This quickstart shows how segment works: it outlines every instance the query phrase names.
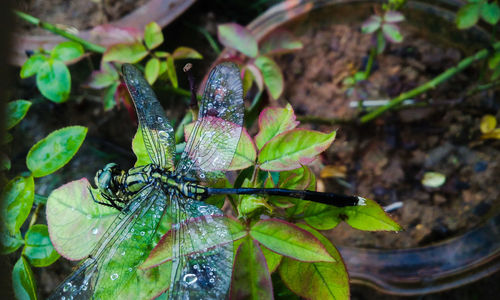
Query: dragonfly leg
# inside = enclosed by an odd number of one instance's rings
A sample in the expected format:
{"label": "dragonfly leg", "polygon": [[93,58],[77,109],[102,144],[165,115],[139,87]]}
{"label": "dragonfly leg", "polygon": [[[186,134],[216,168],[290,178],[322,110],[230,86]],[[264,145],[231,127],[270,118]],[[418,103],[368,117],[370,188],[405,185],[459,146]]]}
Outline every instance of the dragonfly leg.
{"label": "dragonfly leg", "polygon": [[109,197],[105,195],[101,195],[110,203],[102,202],[98,201],[94,196],[94,195],[89,186],[88,189],[92,198],[95,203],[103,205],[114,208],[120,211],[123,209],[123,208],[117,205],[114,200]]}

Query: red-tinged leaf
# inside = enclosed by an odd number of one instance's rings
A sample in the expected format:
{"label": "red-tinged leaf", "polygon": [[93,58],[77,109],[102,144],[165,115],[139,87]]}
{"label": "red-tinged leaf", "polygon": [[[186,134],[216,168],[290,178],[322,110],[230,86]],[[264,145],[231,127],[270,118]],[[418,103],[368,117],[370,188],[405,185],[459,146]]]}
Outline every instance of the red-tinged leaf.
{"label": "red-tinged leaf", "polygon": [[329,134],[315,131],[311,131],[303,129],[295,129],[282,133],[276,136],[264,145],[259,154],[258,159],[258,163],[262,170],[271,171],[282,171],[295,169],[312,162],[316,156],[327,149],[331,144],[335,138],[336,133],[335,131]]}
{"label": "red-tinged leaf", "polygon": [[274,137],[284,132],[294,129],[300,122],[296,121],[296,117],[294,113],[293,109],[289,103],[288,103],[285,108],[274,107],[270,107],[266,108],[260,113],[258,122],[259,126],[259,131],[255,138],[257,148],[261,149],[264,145],[266,143]]}
{"label": "red-tinged leaf", "polygon": [[273,299],[273,293],[271,277],[266,264],[266,260],[257,242],[247,237],[239,247],[235,259],[235,264],[230,291],[230,299]]}
{"label": "red-tinged leaf", "polygon": [[[90,185],[86,177],[77,181],[73,181],[62,186],[52,192],[48,197],[46,211],[48,227],[51,240],[57,252],[66,258],[72,260],[79,260],[85,258],[91,251],[119,212],[115,209],[97,204],[93,200],[89,190]],[[102,201],[99,193],[93,189],[93,194],[97,201]]]}
{"label": "red-tinged leaf", "polygon": [[260,92],[261,91],[262,91],[264,87],[264,83],[262,74],[260,70],[253,64],[249,63],[250,64],[245,65],[243,69],[246,73],[247,69],[251,73],[252,77],[256,84]]}
{"label": "red-tinged leaf", "polygon": [[90,88],[99,89],[107,87],[119,81],[119,77],[118,73],[111,63],[104,63],[104,61],[101,65],[101,69],[96,71],[92,72],[89,83],[88,84]]}
{"label": "red-tinged leaf", "polygon": [[378,28],[379,29],[382,23],[382,21],[381,17],[376,15],[371,15],[362,25],[362,32],[367,34],[375,32]]}
{"label": "red-tinged leaf", "polygon": [[360,230],[369,231],[398,231],[403,230],[401,226],[389,217],[379,204],[370,199],[365,199],[365,205],[350,207],[338,208],[344,216],[344,221],[352,227]]}
{"label": "red-tinged leaf", "polygon": [[129,115],[131,120],[136,124],[137,124],[137,117],[130,95],[126,86],[123,82],[120,82],[120,83],[116,89],[114,97],[115,101],[116,102],[118,107],[121,107],[122,104],[126,109]]}
{"label": "red-tinged leaf", "polygon": [[36,284],[34,276],[28,261],[24,256],[21,256],[14,266],[12,273],[12,286],[17,299],[30,300],[32,299],[35,300],[37,299],[36,292]]}
{"label": "red-tinged leaf", "polygon": [[391,42],[395,43],[399,43],[403,41],[403,37],[398,26],[394,24],[388,23],[386,23],[382,25],[382,30],[385,37],[385,38]]}
{"label": "red-tinged leaf", "polygon": [[228,170],[237,170],[244,169],[254,164],[256,160],[257,154],[255,146],[252,139],[245,128],[243,128],[241,136],[234,156],[230,166],[229,166]]}
{"label": "red-tinged leaf", "polygon": [[315,236],[325,247],[329,254],[335,258],[336,262],[320,262],[306,263],[298,261],[285,257],[280,265],[279,272],[284,283],[294,292],[302,297],[309,299],[350,299],[349,280],[347,272],[340,255],[330,241],[316,231],[300,223],[299,226]]}
{"label": "red-tinged leaf", "polygon": [[153,85],[157,78],[158,78],[160,70],[160,63],[159,59],[155,58],[151,58],[146,64],[145,69],[145,77],[149,84]]}
{"label": "red-tinged leaf", "polygon": [[136,63],[143,59],[148,54],[147,50],[141,42],[138,42],[130,44],[117,44],[112,46],[107,49],[103,56],[102,61],[104,62],[113,61],[123,63],[132,63],[130,64]]}
{"label": "red-tinged leaf", "polygon": [[[283,188],[299,190],[316,190],[316,179],[314,173],[306,166],[302,166],[301,168],[289,171],[281,172],[280,174],[280,178],[278,183],[278,187]],[[295,205],[286,208],[287,215],[290,217],[302,214],[304,210],[308,205],[312,204],[312,202],[300,200],[301,199],[281,197],[284,198],[289,202]]]}
{"label": "red-tinged leaf", "polygon": [[400,12],[396,11],[387,11],[384,15],[384,21],[390,23],[395,23],[400,22],[405,20],[405,19],[404,15]]}
{"label": "red-tinged leaf", "polygon": [[164,39],[161,28],[156,22],[150,22],[150,23],[146,25],[144,33],[144,41],[146,45],[147,48],[151,50],[157,47],[163,43]]}
{"label": "red-tinged leaf", "polygon": [[226,23],[218,26],[218,39],[224,46],[235,49],[249,57],[256,57],[258,53],[258,47],[256,39],[252,35],[250,31],[244,27],[238,24],[234,23]]}
{"label": "red-tinged leaf", "polygon": [[272,99],[278,99],[281,95],[283,91],[284,87],[284,81],[283,76],[281,70],[274,60],[266,56],[259,56],[254,62],[257,67],[262,73],[264,83]]}
{"label": "red-tinged leaf", "polygon": [[[202,216],[181,224],[178,230],[182,232],[190,232],[190,234],[197,237],[196,239],[191,239],[189,244],[183,244],[183,255],[189,256],[199,252],[204,252],[215,247],[227,244],[232,242],[232,239],[225,240],[220,236],[221,228],[226,228],[228,220],[226,217],[218,216],[210,216],[210,222],[207,222],[207,218]],[[171,229],[164,235],[155,247],[150,253],[148,257],[139,268],[145,270],[162,264],[173,259],[173,238],[176,233],[176,229]]]}
{"label": "red-tinged leaf", "polygon": [[105,41],[106,45],[121,44],[128,44],[138,42],[140,42],[143,36],[143,31],[135,28],[129,27],[118,27],[113,25],[107,24],[103,24],[105,25],[100,25],[93,28],[90,33],[93,38],[97,41]]}
{"label": "red-tinged leaf", "polygon": [[324,261],[325,262],[333,262],[335,260],[325,249],[318,239],[305,230],[298,227],[294,224],[284,221],[276,219],[270,219],[266,220],[262,220],[253,225],[250,231],[250,235],[266,247],[275,252],[301,261],[312,262]]}
{"label": "red-tinged leaf", "polygon": [[261,246],[262,253],[263,253],[268,267],[269,273],[273,273],[277,269],[283,258],[283,256],[279,254],[274,252],[263,246]]}
{"label": "red-tinged leaf", "polygon": [[245,228],[240,222],[229,217],[225,217],[226,221],[226,223],[225,223],[229,230],[231,234],[233,240],[238,240],[248,235],[248,231]]}
{"label": "red-tinged leaf", "polygon": [[263,55],[267,55],[282,54],[291,52],[299,50],[303,48],[303,45],[300,40],[296,39],[291,32],[283,29],[275,30],[263,40],[260,44],[260,53]]}
{"label": "red-tinged leaf", "polygon": [[336,208],[331,206],[318,203],[312,203],[306,207],[304,212],[305,220],[308,224],[316,229],[321,230],[331,230],[339,224],[341,220],[339,217],[340,210]]}
{"label": "red-tinged leaf", "polygon": [[202,59],[203,57],[200,53],[193,49],[188,47],[184,47],[182,46],[175,49],[172,55],[174,59]]}
{"label": "red-tinged leaf", "polygon": [[163,292],[167,291],[170,285],[170,277],[173,263],[169,262],[147,270],[133,269],[134,274],[132,276],[120,289],[118,293],[118,299],[157,299]]}

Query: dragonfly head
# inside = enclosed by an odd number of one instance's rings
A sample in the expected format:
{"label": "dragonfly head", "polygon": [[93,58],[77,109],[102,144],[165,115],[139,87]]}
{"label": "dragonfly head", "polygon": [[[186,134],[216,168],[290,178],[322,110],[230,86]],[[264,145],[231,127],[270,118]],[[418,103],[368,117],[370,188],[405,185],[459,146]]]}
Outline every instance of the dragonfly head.
{"label": "dragonfly head", "polygon": [[116,190],[113,178],[121,173],[119,166],[115,163],[108,163],[103,169],[97,171],[96,175],[94,179],[96,185],[103,195],[111,197],[115,196],[115,190]]}

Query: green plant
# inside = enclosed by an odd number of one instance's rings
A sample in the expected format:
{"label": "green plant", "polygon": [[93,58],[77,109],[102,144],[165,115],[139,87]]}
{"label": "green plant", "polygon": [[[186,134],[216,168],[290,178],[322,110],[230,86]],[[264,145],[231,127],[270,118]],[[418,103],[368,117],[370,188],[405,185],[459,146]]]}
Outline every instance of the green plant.
{"label": "green plant", "polygon": [[481,19],[488,23],[492,25],[496,25],[500,19],[500,8],[496,0],[491,1],[485,0],[468,0],[468,3],[461,7],[458,12],[456,18],[456,24],[459,29],[466,29],[471,27],[475,25]]}
{"label": "green plant", "polygon": [[65,63],[69,63],[78,59],[84,54],[84,49],[79,43],[68,41],[59,44],[48,53],[43,50],[39,50],[29,57],[22,67],[20,73],[20,78],[25,78],[36,75],[36,84],[43,96],[57,103],[65,102],[67,100],[71,90],[71,75]]}
{"label": "green plant", "polygon": [[[11,254],[23,246],[21,254],[13,269],[12,282],[16,296],[20,299],[36,299],[36,286],[31,267],[45,267],[55,262],[60,256],[54,249],[50,240],[47,226],[42,224],[36,224],[37,218],[47,199],[42,196],[35,195],[35,179],[46,176],[53,173],[65,165],[76,154],[86,135],[87,128],[79,126],[71,126],[53,132],[33,146],[29,151],[26,157],[26,164],[29,171],[15,177],[7,182],[2,182],[0,209],[1,221],[0,241],[1,245],[0,254]],[[9,103],[7,107],[7,129],[11,129],[24,118],[32,102],[24,100],[17,100]],[[9,171],[10,163],[6,155],[2,155],[2,171]]]}
{"label": "green plant", "polygon": [[159,25],[154,22],[147,24],[143,33],[132,29],[117,28],[110,26],[105,28],[108,34],[118,33],[126,42],[115,44],[106,49],[82,39],[55,26],[21,12],[15,12],[19,17],[26,21],[39,26],[67,38],[71,41],[61,43],[48,53],[43,50],[37,50],[24,64],[20,73],[21,79],[36,75],[37,86],[43,96],[55,102],[66,102],[71,90],[71,75],[66,65],[75,62],[84,55],[84,48],[92,53],[102,54],[99,70],[93,72],[88,82],[88,87],[104,90],[103,100],[104,108],[108,110],[114,107],[116,103],[123,103],[128,109],[132,110],[130,102],[126,98],[126,93],[120,81],[117,71],[123,63],[138,63],[147,59],[144,68],[146,78],[151,85],[158,79],[169,80],[171,84],[170,90],[185,96],[189,96],[190,92],[179,88],[175,66],[175,61],[185,59],[202,59],[202,55],[192,48],[182,46],[175,49],[172,53],[154,50],[163,45],[164,37]]}
{"label": "green plant", "polygon": [[[233,196],[229,200],[238,219],[225,217],[234,239],[235,263],[231,294],[259,298],[272,298],[271,273],[277,271],[284,283],[294,292],[303,297],[319,299],[328,298],[346,299],[349,294],[348,276],[338,251],[318,230],[330,230],[342,221],[359,230],[383,230],[396,231],[402,229],[373,200],[367,200],[367,206],[338,208],[290,198],[274,196],[269,197],[248,195],[244,196]],[[229,170],[241,170],[233,187],[276,187],[294,189],[316,189],[315,175],[306,165],[316,159],[318,155],[331,145],[335,137],[336,132],[326,133],[297,128],[298,124],[291,106],[284,108],[268,108],[262,111],[259,118],[259,131],[253,138],[244,129]],[[47,215],[52,241],[59,252],[69,259],[80,259],[86,256],[102,235],[118,211],[94,203],[88,192],[88,180],[82,179],[67,184],[53,191],[47,202]],[[131,295],[142,298],[150,298],[169,286],[170,262],[168,258],[172,252],[168,231],[171,227],[168,211],[163,218],[161,229],[157,231],[154,245],[140,245],[132,251],[147,251],[155,246],[148,259],[136,269],[137,262],[127,260],[127,256],[121,257],[120,265],[130,266],[134,272],[134,280],[129,280],[120,290],[123,296]],[[131,145],[137,157],[136,166],[151,163],[142,143],[142,137],[139,130]],[[219,196],[207,201],[220,207],[224,202]],[[186,138],[190,136],[191,124],[184,128]],[[142,222],[148,224],[148,215]],[[270,217],[261,220],[262,214]],[[226,180],[225,185],[231,186]]]}
{"label": "green plant", "polygon": [[265,87],[271,99],[278,99],[282,94],[284,87],[284,82],[282,72],[280,68],[272,58],[273,55],[283,54],[302,49],[302,43],[294,37],[290,32],[283,30],[279,30],[275,31],[258,44],[257,40],[247,28],[235,23],[226,23],[218,26],[218,39],[224,46],[237,51],[229,52],[225,59],[230,60],[243,65],[242,69],[243,83],[245,94],[250,89],[253,82],[258,87],[258,92],[250,108],[249,116],[252,117],[259,103],[261,93]]}

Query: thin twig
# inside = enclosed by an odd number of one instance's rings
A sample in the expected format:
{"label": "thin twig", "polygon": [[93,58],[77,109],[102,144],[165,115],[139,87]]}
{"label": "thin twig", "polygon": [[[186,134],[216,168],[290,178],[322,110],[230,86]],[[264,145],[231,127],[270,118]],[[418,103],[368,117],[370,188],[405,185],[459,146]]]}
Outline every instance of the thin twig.
{"label": "thin twig", "polygon": [[37,18],[25,13],[15,10],[14,9],[15,14],[22,19],[30,23],[40,27],[61,36],[73,41],[80,43],[87,50],[103,54],[106,50],[106,48],[88,41],[66,31],[52,24],[45,22],[41,21]]}
{"label": "thin twig", "polygon": [[[360,119],[361,123],[366,123],[376,118],[388,110],[398,105],[402,102],[407,99],[416,97],[416,96],[436,87],[443,82],[447,80],[459,72],[463,70],[475,62],[483,59],[489,56],[491,52],[491,49],[484,49],[477,52],[477,53],[462,60],[454,67],[448,69],[442,73],[431,80],[421,85],[416,88],[409,91],[401,94],[392,100],[386,105],[376,109],[365,115]],[[500,50],[500,42],[497,42],[491,47],[496,51]]]}

